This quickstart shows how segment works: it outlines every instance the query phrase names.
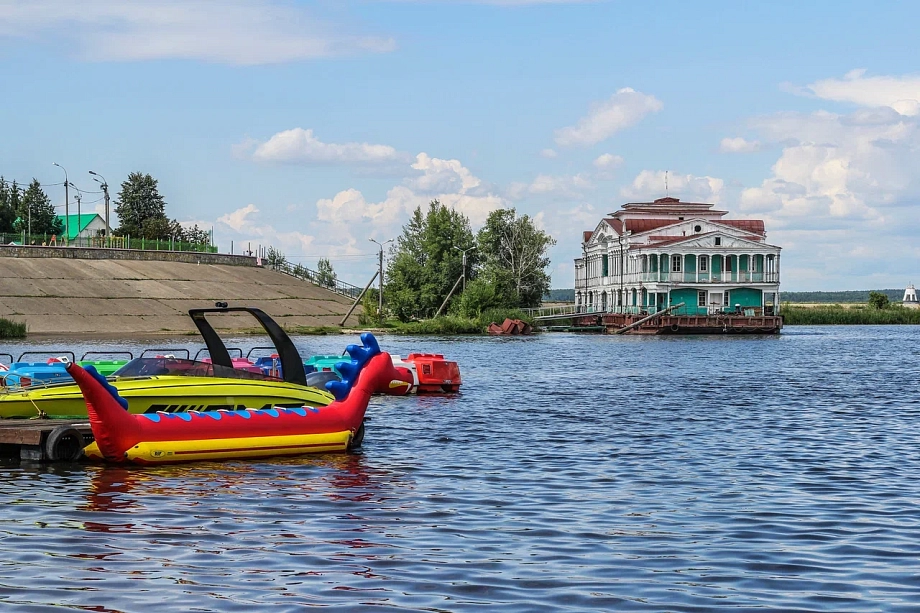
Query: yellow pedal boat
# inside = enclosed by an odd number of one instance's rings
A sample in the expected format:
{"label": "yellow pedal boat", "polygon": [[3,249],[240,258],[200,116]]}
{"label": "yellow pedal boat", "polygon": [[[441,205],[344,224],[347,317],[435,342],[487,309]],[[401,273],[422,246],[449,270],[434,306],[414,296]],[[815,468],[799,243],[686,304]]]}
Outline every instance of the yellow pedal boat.
{"label": "yellow pedal boat", "polygon": [[[138,358],[131,361],[107,379],[128,402],[131,413],[142,413],[229,410],[252,408],[326,406],[335,399],[324,387],[329,373],[310,373],[317,381],[308,380],[302,361],[292,341],[279,325],[260,309],[245,307],[227,307],[220,303],[220,307],[209,309],[191,309],[189,313],[203,337],[210,354],[211,363],[171,357]],[[283,379],[233,368],[231,359],[225,345],[207,320],[206,313],[248,312],[258,320],[273,342],[281,362]],[[41,386],[0,390],[0,418],[80,418],[88,416],[82,392],[74,382]]]}

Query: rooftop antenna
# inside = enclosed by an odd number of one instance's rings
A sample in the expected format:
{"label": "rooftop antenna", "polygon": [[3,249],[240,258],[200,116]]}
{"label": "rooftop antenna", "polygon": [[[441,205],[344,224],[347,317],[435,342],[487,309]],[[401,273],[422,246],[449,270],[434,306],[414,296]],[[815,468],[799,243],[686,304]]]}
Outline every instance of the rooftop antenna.
{"label": "rooftop antenna", "polygon": [[666,170],[665,177],[666,197],[669,197],[668,178],[668,172],[670,172]]}

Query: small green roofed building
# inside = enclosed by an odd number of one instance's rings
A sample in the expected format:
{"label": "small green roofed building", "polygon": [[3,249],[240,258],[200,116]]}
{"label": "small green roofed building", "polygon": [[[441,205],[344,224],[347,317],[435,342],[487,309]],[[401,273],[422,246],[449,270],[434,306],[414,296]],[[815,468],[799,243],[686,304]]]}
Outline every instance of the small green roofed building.
{"label": "small green roofed building", "polygon": [[106,226],[103,217],[96,213],[81,213],[83,214],[59,215],[57,216],[63,226],[69,230],[67,238],[68,242],[73,242],[78,239],[87,239],[97,236],[104,231]]}

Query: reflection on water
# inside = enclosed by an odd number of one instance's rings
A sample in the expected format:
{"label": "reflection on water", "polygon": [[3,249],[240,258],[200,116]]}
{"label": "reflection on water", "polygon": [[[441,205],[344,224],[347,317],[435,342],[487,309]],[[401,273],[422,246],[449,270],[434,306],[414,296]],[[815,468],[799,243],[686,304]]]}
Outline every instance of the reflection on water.
{"label": "reflection on water", "polygon": [[[779,338],[634,338],[549,335],[531,339],[381,339],[385,350],[441,351],[462,364],[464,394],[450,398],[375,398],[362,453],[288,459],[150,467],[6,464],[0,482],[0,601],[8,609],[40,610],[44,607],[101,611],[195,610],[204,611],[299,610],[316,605],[332,611],[710,611],[714,610],[915,611],[920,607],[920,504],[915,485],[920,477],[917,328],[793,328]],[[336,353],[350,338],[298,338],[303,353]]]}

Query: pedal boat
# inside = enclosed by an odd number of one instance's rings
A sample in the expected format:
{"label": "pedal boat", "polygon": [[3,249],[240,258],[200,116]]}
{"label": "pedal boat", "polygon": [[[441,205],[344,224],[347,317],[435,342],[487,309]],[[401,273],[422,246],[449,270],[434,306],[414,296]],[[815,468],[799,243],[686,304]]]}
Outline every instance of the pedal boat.
{"label": "pedal boat", "polygon": [[[302,359],[290,338],[274,320],[260,309],[247,307],[219,307],[189,310],[189,314],[202,336],[210,355],[211,363],[168,356],[144,357],[131,360],[110,377],[110,382],[128,402],[132,413],[180,413],[192,410],[204,411],[226,409],[319,406],[329,405],[335,399],[323,386],[329,379],[329,373],[313,375],[309,380],[302,364]],[[224,343],[208,321],[205,315],[246,311],[258,320],[273,342],[283,368],[283,378],[236,369]],[[16,388],[3,388],[0,392],[0,418],[86,418],[86,406],[79,387],[68,377],[68,382]]]}
{"label": "pedal boat", "polygon": [[201,460],[226,460],[347,451],[361,445],[364,433],[364,418],[371,394],[394,378],[396,373],[389,355],[380,351],[377,341],[369,332],[361,336],[363,346],[351,345],[346,350],[352,360],[336,364],[344,379],[327,383],[327,388],[337,399],[327,406],[277,407],[262,409],[192,411],[177,413],[130,414],[130,405],[108,381],[93,370],[71,364],[66,367],[82,390],[94,439],[84,450],[87,457],[118,463],[131,462],[145,464],[174,463]]}

